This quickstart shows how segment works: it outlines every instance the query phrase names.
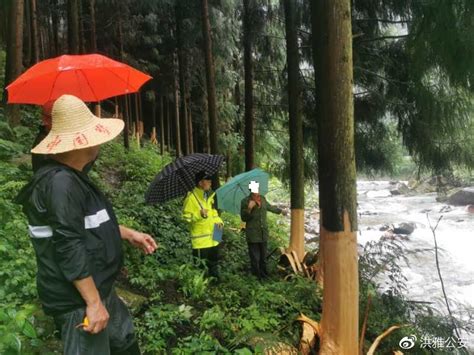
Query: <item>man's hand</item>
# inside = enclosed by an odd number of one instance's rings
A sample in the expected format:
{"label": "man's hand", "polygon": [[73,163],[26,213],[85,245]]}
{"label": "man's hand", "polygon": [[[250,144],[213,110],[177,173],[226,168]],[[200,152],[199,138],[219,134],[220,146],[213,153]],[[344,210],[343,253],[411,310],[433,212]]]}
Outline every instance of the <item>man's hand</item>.
{"label": "man's hand", "polygon": [[208,216],[208,210],[203,208],[203,209],[200,210],[201,215],[203,218],[207,218]]}
{"label": "man's hand", "polygon": [[256,202],[254,200],[250,200],[248,205],[248,209],[251,210],[256,206]]}
{"label": "man's hand", "polygon": [[107,327],[109,319],[109,313],[100,300],[97,302],[92,304],[88,304],[86,308],[86,316],[89,322],[89,325],[84,327],[84,331],[94,334],[97,334]]}
{"label": "man's hand", "polygon": [[108,312],[101,301],[99,293],[91,276],[86,277],[86,278],[73,281],[74,285],[80,293],[86,304],[86,316],[89,324],[87,325],[81,324],[77,326],[84,326],[83,329],[87,332],[94,334],[96,334],[106,328],[109,318]]}
{"label": "man's hand", "polygon": [[141,249],[146,255],[153,253],[158,247],[158,246],[154,239],[148,234],[139,232],[129,228],[120,225],[120,230],[122,239],[128,240],[132,245],[136,247]]}

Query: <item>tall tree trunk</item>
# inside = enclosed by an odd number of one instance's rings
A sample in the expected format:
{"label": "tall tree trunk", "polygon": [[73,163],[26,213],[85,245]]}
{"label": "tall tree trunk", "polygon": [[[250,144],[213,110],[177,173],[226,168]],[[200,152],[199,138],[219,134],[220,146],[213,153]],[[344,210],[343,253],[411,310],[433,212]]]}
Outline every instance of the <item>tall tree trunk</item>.
{"label": "tall tree trunk", "polygon": [[80,50],[79,24],[79,15],[78,0],[67,0],[67,14],[68,20],[67,24],[68,26],[68,54],[79,54]]}
{"label": "tall tree trunk", "polygon": [[124,146],[128,151],[130,147],[129,139],[129,135],[130,117],[129,118],[130,113],[128,95],[124,95],[123,99],[125,110],[125,114],[123,118],[124,122],[124,129],[123,133],[124,137]]}
{"label": "tall tree trunk", "polygon": [[47,24],[48,44],[48,49],[47,54],[42,58],[50,58],[55,56],[55,50],[54,37],[52,19],[52,11],[51,8],[45,16],[47,19]]}
{"label": "tall tree trunk", "polygon": [[[206,0],[201,0],[202,8],[202,29],[204,41],[204,51],[206,71],[207,94],[208,102],[209,127],[210,149],[210,154],[218,154],[217,137],[217,113],[215,87],[215,71],[212,53],[212,44],[210,24],[209,16],[208,1]],[[215,189],[219,184],[217,179],[213,179],[213,188]]]}
{"label": "tall tree trunk", "polygon": [[285,21],[287,52],[288,80],[289,123],[290,143],[290,176],[291,198],[291,229],[289,249],[295,251],[300,261],[302,261],[304,256],[304,176],[303,143],[303,127],[301,113],[301,96],[299,70],[299,54],[294,0],[284,0],[285,12]]}
{"label": "tall tree trunk", "polygon": [[188,128],[187,109],[186,77],[185,72],[186,70],[185,57],[183,45],[182,20],[182,10],[179,2],[177,2],[175,8],[176,29],[177,47],[178,63],[179,79],[180,101],[180,119],[181,135],[182,139],[181,142],[184,155],[188,155],[190,151],[188,134],[189,134]]}
{"label": "tall tree trunk", "polygon": [[157,106],[155,93],[152,90],[152,96],[151,105],[152,105],[151,109],[152,123],[152,130],[151,137],[150,139],[151,143],[156,145],[158,144],[157,137],[157,121],[156,117],[157,113],[156,106]]}
{"label": "tall tree trunk", "polygon": [[163,155],[164,155],[164,147],[165,143],[164,141],[165,137],[164,130],[164,109],[163,104],[164,106],[164,100],[163,95],[160,95],[160,139],[160,154]]}
{"label": "tall tree trunk", "polygon": [[32,57],[32,64],[39,62],[40,58],[39,32],[38,22],[38,18],[37,5],[36,0],[30,0],[31,18],[31,30],[32,50],[33,48]]}
{"label": "tall tree trunk", "polygon": [[[90,49],[91,53],[96,53],[97,51],[96,27],[95,8],[95,0],[90,0],[89,2],[90,22],[91,20],[90,27]],[[119,30],[120,36],[121,38],[121,21],[119,25]]]}
{"label": "tall tree trunk", "polygon": [[171,140],[171,130],[170,125],[171,127],[170,116],[170,106],[169,101],[168,99],[164,100],[166,101],[166,148],[168,153],[170,153],[171,149],[170,150]]}
{"label": "tall tree trunk", "polygon": [[202,128],[203,134],[203,151],[206,153],[210,153],[210,149],[209,128],[209,120],[207,119],[208,115],[208,102],[206,94],[204,93],[202,97],[203,100],[202,105],[202,116],[203,130]]}
{"label": "tall tree trunk", "polygon": [[352,42],[350,0],[318,1],[312,0],[312,11],[313,33],[315,37],[315,79],[317,87],[317,117],[319,134],[318,147],[319,190],[321,214],[321,238],[323,275],[324,279],[321,349],[321,354],[354,354],[358,348],[358,270],[356,233],[357,227],[356,200],[356,178],[354,146]]}
{"label": "tall tree trunk", "polygon": [[251,13],[255,5],[252,0],[243,0],[244,10],[243,28],[244,36],[243,43],[244,47],[245,97],[245,132],[244,136],[245,148],[245,167],[246,171],[252,170],[255,166],[254,152],[255,148],[255,142],[254,131],[255,125],[253,101],[253,70],[252,47],[252,39]]}
{"label": "tall tree trunk", "polygon": [[[22,67],[23,51],[23,34],[24,0],[18,0],[16,1],[11,1],[10,6],[7,52],[6,60],[5,83],[5,87],[9,84],[21,74],[23,66]],[[9,121],[12,126],[16,126],[20,124],[20,109],[18,105],[7,105],[6,110],[6,114]],[[5,89],[3,97],[5,104],[7,99],[7,93]]]}
{"label": "tall tree trunk", "polygon": [[180,157],[182,155],[181,146],[180,122],[180,105],[178,77],[178,63],[176,52],[173,56],[174,68],[174,79],[173,83],[174,101],[174,113],[175,141],[175,149],[176,157]]}
{"label": "tall tree trunk", "polygon": [[191,107],[190,101],[188,105],[188,116],[187,114],[188,120],[188,134],[189,144],[188,142],[189,148],[189,152],[190,154],[194,153],[194,146],[193,129]]}
{"label": "tall tree trunk", "polygon": [[25,27],[23,43],[24,41],[24,47],[23,60],[26,67],[31,66],[33,61],[32,58],[33,49],[32,36],[32,27],[31,8],[31,4],[30,0],[26,0],[24,7],[24,29]]}
{"label": "tall tree trunk", "polygon": [[85,33],[84,28],[84,24],[83,17],[84,19],[83,12],[83,2],[82,0],[78,0],[78,13],[79,33],[79,53],[83,54],[86,53],[86,40],[84,35]]}
{"label": "tall tree trunk", "polygon": [[59,12],[57,11],[58,5],[58,0],[51,0],[50,6],[52,9],[51,13],[52,21],[53,43],[54,41],[54,55],[58,55],[60,53],[59,34]]}

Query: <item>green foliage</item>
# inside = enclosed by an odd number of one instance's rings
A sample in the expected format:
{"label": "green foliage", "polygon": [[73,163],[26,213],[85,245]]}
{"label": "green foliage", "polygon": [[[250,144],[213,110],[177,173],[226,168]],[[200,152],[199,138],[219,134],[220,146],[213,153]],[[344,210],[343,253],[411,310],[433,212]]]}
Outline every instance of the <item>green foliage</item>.
{"label": "green foliage", "polygon": [[[133,228],[151,233],[161,246],[153,255],[147,256],[127,245],[124,276],[121,280],[123,286],[145,296],[148,300],[138,311],[134,320],[142,349],[148,353],[188,354],[193,353],[219,353],[240,354],[261,353],[265,347],[280,342],[297,345],[299,340],[300,325],[294,320],[301,312],[319,322],[321,310],[321,291],[315,283],[305,278],[295,277],[286,282],[279,277],[275,258],[269,258],[269,268],[273,276],[270,280],[262,283],[248,274],[247,246],[243,235],[239,231],[240,217],[226,213],[221,214],[226,223],[222,252],[221,279],[217,285],[204,278],[204,271],[192,261],[188,228],[180,218],[182,199],[155,206],[144,205],[144,193],[157,172],[171,159],[167,156],[159,157],[154,146],[146,144],[142,149],[134,148],[126,152],[120,144],[111,143],[104,146],[91,175],[111,199],[120,222]],[[54,329],[51,320],[38,311],[34,278],[36,270],[34,253],[27,235],[27,227],[20,208],[11,201],[30,176],[28,165],[1,161],[0,216],[5,223],[0,226],[0,353],[15,353],[20,348],[27,354],[59,347],[57,343],[50,344]],[[403,276],[397,266],[402,254],[401,246],[369,245],[360,260],[361,280],[361,315],[364,309],[368,293],[372,294],[372,305],[366,339],[370,342],[391,324],[411,324],[411,328],[403,328],[397,335],[428,334],[443,336],[452,331],[451,326],[426,308],[415,307],[403,299]],[[288,226],[282,225],[280,216],[269,215],[270,236],[269,251],[288,242]],[[378,277],[384,272],[389,272],[392,283],[385,293],[379,293]],[[284,186],[275,179],[271,181],[272,199],[278,199],[284,195]],[[387,351],[397,346],[398,336],[384,340],[380,348]]]}

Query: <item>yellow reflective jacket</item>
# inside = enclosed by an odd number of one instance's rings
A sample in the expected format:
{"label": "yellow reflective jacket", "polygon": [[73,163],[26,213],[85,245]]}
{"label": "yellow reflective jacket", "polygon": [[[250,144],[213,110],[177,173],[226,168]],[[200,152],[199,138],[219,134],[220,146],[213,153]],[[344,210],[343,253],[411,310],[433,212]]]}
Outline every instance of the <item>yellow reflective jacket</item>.
{"label": "yellow reflective jacket", "polygon": [[[212,193],[206,200],[204,197],[204,190],[197,187],[193,189],[193,191],[188,193],[185,199],[183,209],[183,218],[189,223],[193,249],[199,249],[217,246],[219,243],[213,239],[213,235],[214,225],[223,222],[219,216],[217,210],[213,208],[215,193]],[[208,218],[203,218],[200,213],[201,208],[207,209]]]}

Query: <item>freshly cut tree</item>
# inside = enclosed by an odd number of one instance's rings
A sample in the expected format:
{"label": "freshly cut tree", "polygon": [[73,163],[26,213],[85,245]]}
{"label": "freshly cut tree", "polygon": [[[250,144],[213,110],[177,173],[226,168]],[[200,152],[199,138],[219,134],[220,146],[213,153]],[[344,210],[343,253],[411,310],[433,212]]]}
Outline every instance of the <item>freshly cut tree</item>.
{"label": "freshly cut tree", "polygon": [[316,93],[317,97],[318,147],[319,191],[321,220],[320,243],[324,283],[321,344],[321,354],[351,355],[358,352],[358,310],[359,286],[357,250],[356,177],[354,144],[353,95],[352,37],[350,0],[318,1],[312,0],[312,20],[314,37]]}

